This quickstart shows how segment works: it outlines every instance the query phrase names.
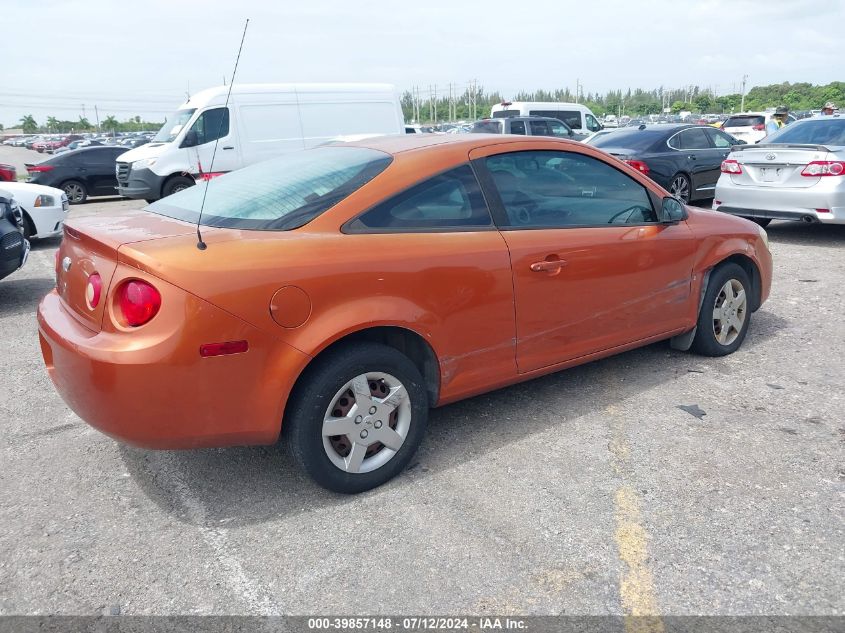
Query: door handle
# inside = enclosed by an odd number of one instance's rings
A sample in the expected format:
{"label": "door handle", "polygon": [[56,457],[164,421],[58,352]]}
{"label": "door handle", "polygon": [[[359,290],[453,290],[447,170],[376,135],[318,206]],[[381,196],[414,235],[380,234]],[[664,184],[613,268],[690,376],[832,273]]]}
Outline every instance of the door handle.
{"label": "door handle", "polygon": [[534,272],[557,272],[568,263],[564,260],[544,260],[544,261],[532,263],[529,268]]}
{"label": "door handle", "polygon": [[694,155],[690,155],[687,157],[691,160],[697,160],[697,157]]}
{"label": "door handle", "polygon": [[235,148],[232,146],[225,146],[221,148],[224,150],[231,150]]}

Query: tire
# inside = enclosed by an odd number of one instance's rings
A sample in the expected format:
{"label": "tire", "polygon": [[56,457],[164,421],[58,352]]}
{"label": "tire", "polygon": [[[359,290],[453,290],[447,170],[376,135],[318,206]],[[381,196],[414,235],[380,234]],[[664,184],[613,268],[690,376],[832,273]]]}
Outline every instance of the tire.
{"label": "tire", "polygon": [[[745,270],[737,264],[729,263],[720,266],[714,270],[710,277],[708,287],[703,300],[697,324],[697,330],[691,349],[700,354],[708,356],[724,356],[732,353],[740,347],[747,333],[751,319],[751,282]],[[727,295],[728,288],[734,296],[732,305]],[[741,299],[739,293],[740,288],[743,292]]]}
{"label": "tire", "polygon": [[[362,342],[349,344],[328,353],[303,374],[287,407],[282,435],[297,462],[318,484],[332,491],[348,494],[359,493],[384,484],[402,471],[416,452],[424,434],[428,416],[428,401],[423,379],[411,360],[393,348],[379,343]],[[335,419],[337,430],[345,433],[329,435],[324,429],[324,422]],[[397,407],[388,401],[397,395],[390,395],[391,390],[402,393],[397,387],[404,387],[404,398],[399,394]],[[379,438],[395,443],[395,450],[380,442]]]}
{"label": "tire", "polygon": [[172,194],[195,185],[194,180],[183,176],[177,176],[168,180],[165,184],[162,191],[162,197],[166,197]]}
{"label": "tire", "polygon": [[688,204],[691,200],[691,194],[692,192],[690,179],[684,173],[679,173],[674,175],[670,181],[669,188],[669,192],[674,196],[681,200],[684,204]]}
{"label": "tire", "polygon": [[88,196],[87,189],[83,183],[75,180],[70,180],[63,183],[60,188],[64,191],[68,198],[69,204],[79,204],[84,203]]}
{"label": "tire", "polygon": [[749,217],[741,216],[755,223],[764,228],[771,222],[771,218],[763,218]]}
{"label": "tire", "polygon": [[36,230],[33,222],[29,215],[24,212],[23,218],[24,238],[28,240],[32,240],[32,236],[36,234]]}

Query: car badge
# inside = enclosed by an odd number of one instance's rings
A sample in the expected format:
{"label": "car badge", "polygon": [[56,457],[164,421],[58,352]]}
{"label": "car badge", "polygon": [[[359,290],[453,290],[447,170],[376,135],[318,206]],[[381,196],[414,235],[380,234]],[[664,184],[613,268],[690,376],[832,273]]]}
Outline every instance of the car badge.
{"label": "car badge", "polygon": [[769,153],[765,155],[766,160],[772,161],[776,159],[777,158],[776,154],[772,153]]}
{"label": "car badge", "polygon": [[67,256],[63,258],[62,263],[62,268],[64,272],[68,272],[72,266],[72,262],[71,258]]}

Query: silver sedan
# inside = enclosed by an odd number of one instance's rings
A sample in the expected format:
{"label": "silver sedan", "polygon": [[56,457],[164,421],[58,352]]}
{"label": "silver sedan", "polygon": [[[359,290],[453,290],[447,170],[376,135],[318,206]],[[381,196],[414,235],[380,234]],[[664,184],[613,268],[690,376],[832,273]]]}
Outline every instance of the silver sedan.
{"label": "silver sedan", "polygon": [[716,186],[713,209],[751,219],[765,227],[772,219],[797,220],[813,223],[845,224],[845,117],[834,115],[801,120],[767,137],[757,145],[736,145],[721,166],[721,174]]}

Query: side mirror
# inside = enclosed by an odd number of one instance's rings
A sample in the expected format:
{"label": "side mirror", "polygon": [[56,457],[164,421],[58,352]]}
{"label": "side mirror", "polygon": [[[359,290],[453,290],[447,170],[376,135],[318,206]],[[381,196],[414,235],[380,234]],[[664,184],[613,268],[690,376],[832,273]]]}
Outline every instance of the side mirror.
{"label": "side mirror", "polygon": [[747,141],[739,139],[737,139],[736,144],[739,145],[746,145],[747,143]]}
{"label": "side mirror", "polygon": [[190,129],[186,134],[180,146],[182,148],[193,147],[198,145],[198,139],[196,131]]}
{"label": "side mirror", "polygon": [[665,224],[674,224],[686,219],[687,214],[683,204],[676,198],[671,196],[663,198],[661,210],[661,222]]}

